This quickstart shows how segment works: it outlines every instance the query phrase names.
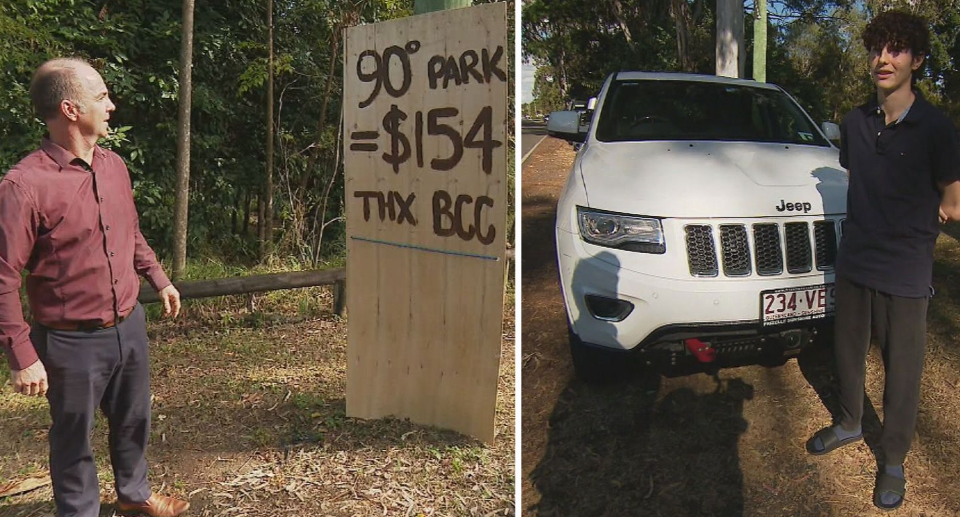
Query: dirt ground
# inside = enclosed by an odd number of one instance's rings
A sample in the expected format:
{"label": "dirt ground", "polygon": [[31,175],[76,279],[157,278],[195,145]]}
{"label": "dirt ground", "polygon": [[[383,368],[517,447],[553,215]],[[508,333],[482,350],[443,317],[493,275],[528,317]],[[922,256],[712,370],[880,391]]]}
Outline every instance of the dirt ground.
{"label": "dirt ground", "polygon": [[[860,516],[883,515],[871,503],[882,414],[882,363],[874,346],[867,365],[866,441],[823,457],[809,456],[803,442],[838,411],[830,349],[810,349],[781,367],[748,366],[720,371],[717,378],[704,374],[673,378],[639,374],[625,382],[604,386],[587,385],[575,380],[569,356],[565,315],[558,287],[553,230],[555,205],[574,157],[569,143],[549,138],[530,157],[522,168],[522,432],[522,514],[545,516]],[[960,283],[960,228],[949,224],[938,242],[935,282],[938,292],[930,304],[927,351],[918,428],[906,465],[908,490],[904,506],[891,515],[914,516],[960,516]]]}
{"label": "dirt ground", "polygon": [[[358,420],[345,416],[346,322],[329,313],[333,300],[325,289],[282,292],[261,300],[261,308],[251,312],[237,298],[185,307],[185,314],[176,322],[151,321],[148,326],[152,344],[153,425],[149,458],[154,491],[190,498],[193,507],[188,515],[205,517],[356,516],[514,515],[515,413],[514,312],[510,303],[505,310],[495,441],[491,447],[459,434],[397,420]],[[13,395],[5,367],[0,378],[0,485],[34,475],[47,480],[47,432],[49,417],[46,400]],[[0,499],[0,517],[53,516],[52,492],[49,485],[22,495]],[[107,451],[105,422],[99,421],[94,434],[95,454],[100,468],[102,516],[113,516],[114,495]]]}

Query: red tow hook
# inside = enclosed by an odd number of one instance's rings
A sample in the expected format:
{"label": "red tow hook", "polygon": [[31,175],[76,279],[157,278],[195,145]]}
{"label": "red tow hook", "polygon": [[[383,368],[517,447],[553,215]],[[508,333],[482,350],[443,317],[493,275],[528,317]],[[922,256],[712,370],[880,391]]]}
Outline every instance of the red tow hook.
{"label": "red tow hook", "polygon": [[712,362],[716,359],[717,351],[708,344],[696,339],[693,338],[684,340],[687,348],[695,357],[700,363],[708,363]]}

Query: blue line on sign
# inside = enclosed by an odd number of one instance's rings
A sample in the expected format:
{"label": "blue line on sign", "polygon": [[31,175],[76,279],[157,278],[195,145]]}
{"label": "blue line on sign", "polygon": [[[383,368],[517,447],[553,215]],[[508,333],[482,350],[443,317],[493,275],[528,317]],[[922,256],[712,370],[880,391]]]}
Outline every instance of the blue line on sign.
{"label": "blue line on sign", "polygon": [[389,245],[402,248],[418,250],[450,255],[477,258],[486,260],[499,261],[499,257],[445,250],[400,243],[393,242],[375,239],[371,239],[360,237],[352,236],[351,239],[366,242]]}

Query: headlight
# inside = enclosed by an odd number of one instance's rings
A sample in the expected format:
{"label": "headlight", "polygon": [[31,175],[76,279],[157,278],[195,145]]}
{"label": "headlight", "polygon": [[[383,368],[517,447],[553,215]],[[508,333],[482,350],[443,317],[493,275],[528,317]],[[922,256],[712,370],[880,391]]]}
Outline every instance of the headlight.
{"label": "headlight", "polygon": [[659,254],[665,253],[665,245],[661,222],[657,219],[618,214],[588,209],[577,206],[578,217],[581,236],[585,241],[602,246],[639,252]]}

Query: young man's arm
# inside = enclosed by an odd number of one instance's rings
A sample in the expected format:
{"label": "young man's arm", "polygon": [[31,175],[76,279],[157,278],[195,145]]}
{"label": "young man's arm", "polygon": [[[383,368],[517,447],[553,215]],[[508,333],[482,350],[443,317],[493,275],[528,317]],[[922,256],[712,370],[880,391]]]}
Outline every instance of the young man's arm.
{"label": "young man's arm", "polygon": [[960,181],[955,181],[946,185],[941,185],[941,189],[943,193],[940,208],[940,217],[942,223],[948,220],[960,220]]}
{"label": "young man's arm", "polygon": [[960,220],[960,180],[960,140],[960,134],[951,122],[947,122],[948,127],[937,131],[938,139],[935,143],[937,147],[936,158],[934,164],[937,183],[942,192],[940,208],[940,218],[942,223],[948,220]]}

